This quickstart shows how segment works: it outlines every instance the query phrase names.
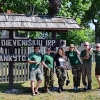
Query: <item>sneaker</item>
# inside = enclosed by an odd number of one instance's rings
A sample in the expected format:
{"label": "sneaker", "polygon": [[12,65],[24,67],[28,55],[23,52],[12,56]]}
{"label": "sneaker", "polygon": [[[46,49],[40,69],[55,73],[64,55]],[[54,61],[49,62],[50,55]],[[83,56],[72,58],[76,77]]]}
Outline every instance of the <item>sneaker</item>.
{"label": "sneaker", "polygon": [[87,84],[86,87],[85,85],[83,89],[86,90],[88,89]]}
{"label": "sneaker", "polygon": [[32,96],[35,96],[35,93],[33,93]]}
{"label": "sneaker", "polygon": [[90,89],[88,86],[87,90],[91,90],[91,86]]}
{"label": "sneaker", "polygon": [[35,91],[35,94],[41,95],[39,94],[42,94],[37,91]]}
{"label": "sneaker", "polygon": [[63,86],[61,86],[61,91],[64,91]]}
{"label": "sneaker", "polygon": [[98,87],[98,90],[100,90],[100,87]]}
{"label": "sneaker", "polygon": [[61,93],[62,92],[60,88],[58,88],[58,93]]}
{"label": "sneaker", "polygon": [[75,85],[74,90],[77,90],[77,87]]}

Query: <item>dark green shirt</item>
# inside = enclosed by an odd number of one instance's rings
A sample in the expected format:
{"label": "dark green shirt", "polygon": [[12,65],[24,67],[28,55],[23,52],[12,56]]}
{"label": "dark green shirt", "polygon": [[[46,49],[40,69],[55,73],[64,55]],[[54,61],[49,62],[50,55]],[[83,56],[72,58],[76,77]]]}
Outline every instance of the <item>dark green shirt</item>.
{"label": "dark green shirt", "polygon": [[37,64],[35,63],[30,64],[29,69],[31,70],[33,68],[38,68],[40,63],[42,60],[42,54],[40,53],[36,54],[38,53],[33,52],[28,55],[28,60],[37,61],[38,63]]}
{"label": "dark green shirt", "polygon": [[81,63],[77,55],[77,52],[75,51],[67,51],[65,52],[66,56],[68,56],[69,59],[72,66],[75,65],[80,65]]}
{"label": "dark green shirt", "polygon": [[54,59],[54,54],[52,52],[50,55],[46,54],[44,55],[43,60],[43,61],[49,68],[53,68],[53,64],[54,60],[53,57]]}
{"label": "dark green shirt", "polygon": [[[91,51],[89,55],[90,56],[89,59],[85,59],[84,58],[83,63],[86,62],[92,62],[92,56],[93,52]],[[80,56],[81,57],[85,57],[86,55],[86,50],[82,50]]]}
{"label": "dark green shirt", "polygon": [[94,50],[93,51],[95,54],[95,60],[96,64],[100,64],[100,51]]}

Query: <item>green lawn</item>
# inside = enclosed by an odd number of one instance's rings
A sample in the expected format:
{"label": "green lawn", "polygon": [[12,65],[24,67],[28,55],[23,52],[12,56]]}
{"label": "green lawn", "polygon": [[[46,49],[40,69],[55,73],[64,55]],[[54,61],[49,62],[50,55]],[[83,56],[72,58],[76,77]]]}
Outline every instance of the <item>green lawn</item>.
{"label": "green lawn", "polygon": [[[6,88],[7,90],[8,84],[9,83],[0,83],[0,100],[100,100],[100,90],[97,90],[98,86],[97,82],[94,75],[94,64],[93,66],[92,73],[92,77],[93,83],[92,81],[93,87],[94,88],[90,91],[84,91],[82,90],[78,91],[74,91],[73,88],[72,75],[70,70],[69,69],[69,74],[71,83],[67,86],[64,86],[65,90],[63,93],[57,93],[57,91],[48,93],[42,93],[41,95],[31,96],[31,94],[30,81],[25,82],[21,83],[14,83],[14,88],[17,88],[23,90],[22,92],[13,94],[9,94],[5,93]],[[57,79],[55,75],[55,84],[56,88],[58,86],[57,83]],[[82,89],[83,87],[82,82],[80,88]],[[43,82],[42,81],[41,87],[43,86]]]}

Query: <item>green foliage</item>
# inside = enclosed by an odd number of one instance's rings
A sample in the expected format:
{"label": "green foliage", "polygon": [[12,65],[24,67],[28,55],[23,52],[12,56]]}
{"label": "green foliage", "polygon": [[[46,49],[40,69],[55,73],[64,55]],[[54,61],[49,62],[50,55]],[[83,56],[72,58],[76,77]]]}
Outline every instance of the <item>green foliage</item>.
{"label": "green foliage", "polygon": [[93,39],[94,36],[92,35],[94,35],[92,30],[90,29],[86,29],[82,30],[69,31],[66,33],[62,33],[58,34],[58,38],[61,39],[65,39],[67,41],[66,44],[66,45],[70,45],[72,43],[76,45],[78,45],[86,41],[93,42],[94,38]]}
{"label": "green foliage", "polygon": [[[98,0],[61,0],[62,4],[61,3],[61,8],[58,14],[58,16],[69,17],[73,17],[78,23],[82,28],[82,30],[72,31],[68,31],[68,32],[64,34],[58,35],[58,38],[62,39],[66,39],[68,44],[72,43],[76,44],[80,44],[81,42],[85,41],[94,42],[92,41],[94,36],[92,30],[88,29],[89,28],[87,23],[85,23],[84,22],[88,20],[88,21],[92,21],[90,19],[92,14],[91,13],[90,9],[93,5],[93,9],[95,6],[96,5],[92,4],[96,2],[97,6],[97,10],[99,8],[99,4],[97,4]],[[13,11],[14,13],[25,14],[33,14],[46,15],[48,12],[48,0],[0,0],[0,12],[5,12],[8,10],[6,9]],[[41,36],[42,34],[42,32],[30,32],[30,38],[35,38],[35,39]],[[100,18],[99,16],[95,16],[95,20],[96,19]],[[91,38],[89,36],[90,34]],[[92,12],[95,13],[97,12]],[[24,32],[19,32],[22,33]],[[87,14],[88,12],[88,16]],[[50,34],[49,36],[51,36]]]}

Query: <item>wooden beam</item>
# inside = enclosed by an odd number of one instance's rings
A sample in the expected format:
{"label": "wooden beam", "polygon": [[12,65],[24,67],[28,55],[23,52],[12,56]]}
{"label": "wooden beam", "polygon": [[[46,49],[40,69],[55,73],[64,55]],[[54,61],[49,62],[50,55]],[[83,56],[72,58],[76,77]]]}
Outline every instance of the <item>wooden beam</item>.
{"label": "wooden beam", "polygon": [[[9,62],[9,90],[13,89],[13,62]],[[9,39],[13,39],[13,30],[9,30]],[[13,47],[9,47],[9,54],[14,54],[14,48]]]}

